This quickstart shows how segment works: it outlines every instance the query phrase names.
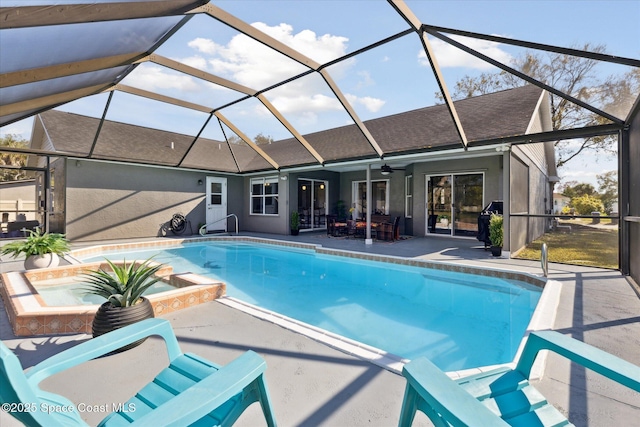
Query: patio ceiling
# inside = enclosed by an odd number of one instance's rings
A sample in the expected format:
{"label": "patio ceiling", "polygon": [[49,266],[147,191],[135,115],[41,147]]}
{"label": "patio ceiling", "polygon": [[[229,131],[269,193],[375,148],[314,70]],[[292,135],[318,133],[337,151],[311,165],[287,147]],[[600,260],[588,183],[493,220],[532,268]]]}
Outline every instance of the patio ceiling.
{"label": "patio ceiling", "polygon": [[[0,127],[55,109],[90,117],[90,123],[80,116],[58,116],[57,122],[75,120],[85,128],[72,137],[75,149],[52,138],[50,149],[11,149],[33,154],[116,160],[235,173],[337,164],[358,159],[385,160],[411,153],[466,149],[499,143],[517,144],[615,132],[622,128],[638,93],[633,95],[624,108],[613,111],[603,105],[592,105],[586,96],[565,93],[476,50],[460,40],[486,40],[524,48],[583,57],[629,69],[640,67],[639,60],[423,24],[409,5],[400,0],[367,3],[367,9],[385,9],[386,22],[358,38],[337,56],[279,36],[273,28],[249,18],[260,12],[246,13],[232,3],[201,0],[133,1],[121,2],[70,2],[63,6],[52,1],[28,2],[4,1],[0,13]],[[484,121],[472,120],[474,100],[453,102],[446,77],[439,65],[434,40],[441,41],[521,79],[524,84],[543,89],[601,117],[603,125],[589,128],[532,134],[527,128],[501,129],[497,134],[480,130]],[[383,115],[365,107],[376,97],[352,95],[343,75],[356,72],[353,61],[367,63],[373,55],[381,57],[398,52],[423,52],[429,66],[418,70],[397,69],[393,81],[398,91],[407,92],[407,103]],[[176,55],[175,46],[197,46],[202,50],[220,51],[240,43],[247,58],[242,71],[255,77],[250,80],[228,69],[236,64],[205,61],[189,52]],[[384,134],[399,115],[416,117],[409,125],[425,140],[420,143],[393,135],[393,142]],[[521,108],[497,95],[481,106],[495,119]],[[425,100],[427,82],[437,89],[444,102],[433,106]],[[268,2],[253,2],[251,8],[270,7]],[[311,12],[304,24],[315,29]],[[355,19],[366,19],[368,11],[363,9]],[[165,77],[164,84],[153,84],[157,76]],[[345,25],[344,32],[348,36],[355,30]],[[438,142],[432,135],[448,135]],[[324,5],[339,8],[339,1]],[[46,127],[49,116],[39,118]]]}

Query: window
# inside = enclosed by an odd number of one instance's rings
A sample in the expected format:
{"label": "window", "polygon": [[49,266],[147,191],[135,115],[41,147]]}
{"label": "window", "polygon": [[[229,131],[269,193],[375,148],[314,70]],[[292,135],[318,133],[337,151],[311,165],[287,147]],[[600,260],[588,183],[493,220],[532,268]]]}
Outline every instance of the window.
{"label": "window", "polygon": [[412,175],[405,176],[405,218],[412,218],[413,207],[412,192],[413,182]]}
{"label": "window", "polygon": [[251,214],[256,215],[278,215],[278,177],[267,177],[265,178],[251,178]]}

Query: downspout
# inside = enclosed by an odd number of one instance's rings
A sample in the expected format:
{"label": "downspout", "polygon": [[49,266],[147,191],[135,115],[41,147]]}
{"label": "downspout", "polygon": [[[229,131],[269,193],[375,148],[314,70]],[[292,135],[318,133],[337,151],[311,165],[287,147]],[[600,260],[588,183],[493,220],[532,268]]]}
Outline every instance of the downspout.
{"label": "downspout", "polygon": [[372,208],[371,199],[371,165],[369,162],[366,169],[366,202],[367,206],[366,217],[366,233],[365,244],[370,246],[373,242],[371,236],[371,212]]}

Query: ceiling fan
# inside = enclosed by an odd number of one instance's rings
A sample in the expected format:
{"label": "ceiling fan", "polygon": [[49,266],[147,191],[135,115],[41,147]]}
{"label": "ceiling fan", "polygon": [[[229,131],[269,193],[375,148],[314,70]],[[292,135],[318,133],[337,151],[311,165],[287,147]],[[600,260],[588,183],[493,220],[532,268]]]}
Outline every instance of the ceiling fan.
{"label": "ceiling fan", "polygon": [[405,170],[400,168],[395,168],[395,169],[385,163],[381,168],[380,170],[382,175],[388,175],[392,173],[396,170]]}

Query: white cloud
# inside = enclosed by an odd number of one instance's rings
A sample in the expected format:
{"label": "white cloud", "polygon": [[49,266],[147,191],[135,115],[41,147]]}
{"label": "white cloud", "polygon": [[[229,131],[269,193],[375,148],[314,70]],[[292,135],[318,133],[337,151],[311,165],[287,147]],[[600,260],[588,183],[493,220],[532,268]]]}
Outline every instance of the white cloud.
{"label": "white cloud", "polygon": [[297,34],[293,34],[293,26],[283,23],[275,27],[271,27],[264,23],[258,22],[251,25],[279,41],[287,45],[320,63],[325,63],[342,56],[346,53],[348,38],[344,37],[327,34],[317,37],[316,33],[310,30],[303,30]]}
{"label": "white cloud", "polygon": [[[444,68],[447,67],[462,67],[483,70],[494,68],[494,66],[439,39],[430,39],[439,66]],[[508,65],[510,64],[513,58],[510,54],[500,48],[500,44],[496,42],[474,39],[457,36],[452,36],[451,38],[493,59]],[[429,66],[428,60],[424,51],[420,51],[418,55],[419,63],[424,66]]]}
{"label": "white cloud", "polygon": [[[188,46],[195,50],[207,60],[207,68],[202,68],[202,64],[199,60],[197,67],[232,80],[254,89],[262,89],[308,70],[305,66],[244,35],[236,35],[225,45],[220,45],[209,39],[197,38],[189,42]],[[276,26],[269,26],[264,23],[258,22],[251,25],[259,30],[288,46],[296,50],[318,62],[323,63],[346,54],[348,38],[326,34],[321,36],[316,35],[313,31],[305,30],[295,33],[292,26],[284,23]],[[263,64],[270,64],[266,68]]]}
{"label": "white cloud", "polygon": [[314,112],[327,111],[339,111],[343,108],[336,98],[327,96],[322,94],[305,94],[301,93],[296,96],[292,96],[276,97],[272,102],[275,107],[282,113],[285,114],[289,113],[300,114],[312,111]]}
{"label": "white cloud", "polygon": [[155,92],[164,89],[173,89],[188,92],[195,92],[199,90],[201,86],[197,83],[193,77],[182,74],[176,74],[168,73],[165,68],[158,66],[144,64],[145,66],[138,67],[135,71],[128,75],[124,81],[125,84],[141,89]]}
{"label": "white cloud", "polygon": [[368,71],[360,71],[356,74],[361,78],[358,82],[357,86],[359,89],[364,87],[371,86],[375,85],[375,82]]}
{"label": "white cloud", "polygon": [[215,55],[218,50],[223,48],[221,46],[209,39],[203,38],[197,38],[187,43],[187,45],[192,48],[199,52],[204,53],[210,55]]}
{"label": "white cloud", "polygon": [[374,113],[378,111],[383,107],[386,102],[382,99],[365,96],[366,97],[358,97],[354,95],[350,94],[345,94],[345,96],[351,105],[361,105],[365,107],[368,111]]}
{"label": "white cloud", "polygon": [[179,61],[186,65],[205,71],[207,70],[207,60],[201,56],[199,55],[195,55],[195,56],[184,58]]}
{"label": "white cloud", "polygon": [[[197,38],[189,42],[188,46],[195,50],[197,54],[181,61],[195,67],[229,79],[258,90],[282,81],[308,70],[308,68],[244,35],[235,35],[226,45],[220,45],[209,39]],[[325,83],[318,76],[310,76],[280,87],[266,94],[275,107],[283,114],[293,114],[297,116],[300,124],[310,124],[318,122],[318,113],[343,110],[339,101],[331,95]],[[320,63],[324,63],[347,54],[348,38],[329,34],[319,35],[310,30],[303,30],[296,33],[291,25],[282,23],[273,27],[259,21],[251,25],[288,46]],[[349,95],[349,101],[363,106],[371,112],[376,112],[384,105],[385,101],[374,97]],[[354,58],[332,66],[330,72],[334,79],[338,79],[357,63]],[[363,71],[359,73],[358,88],[375,85],[375,83],[368,72]]]}

